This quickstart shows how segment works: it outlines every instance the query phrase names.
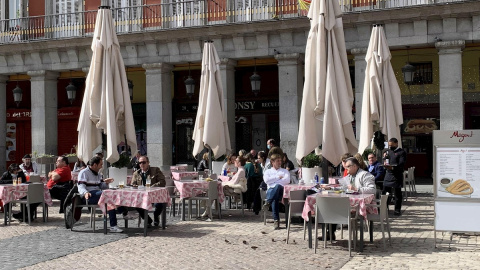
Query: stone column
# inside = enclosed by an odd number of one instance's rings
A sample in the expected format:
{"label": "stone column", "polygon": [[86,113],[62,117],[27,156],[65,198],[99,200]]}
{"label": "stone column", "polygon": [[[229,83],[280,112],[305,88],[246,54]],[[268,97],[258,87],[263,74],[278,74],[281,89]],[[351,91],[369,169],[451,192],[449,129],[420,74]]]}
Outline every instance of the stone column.
{"label": "stone column", "polygon": [[303,93],[304,61],[304,54],[295,53],[291,54],[279,54],[274,56],[278,63],[279,91],[279,116],[280,146],[284,152],[288,155],[290,160],[295,160],[295,156],[298,136],[299,122],[301,105]]}
{"label": "stone column", "polygon": [[355,90],[355,125],[356,129],[355,132],[357,141],[359,141],[360,134],[361,120],[362,103],[365,78],[365,72],[367,64],[365,60],[366,54],[368,48],[355,48],[351,50],[351,54],[354,55],[355,67],[355,85],[351,85]]}
{"label": "stone column", "polygon": [[37,71],[30,71],[26,73],[31,77],[31,116],[32,144],[32,153],[36,151],[37,154],[47,154],[58,155],[57,145],[58,141],[57,90],[57,83],[58,73],[44,70],[39,70]]}
{"label": "stone column", "polygon": [[6,96],[6,81],[7,81],[9,77],[4,75],[0,75],[0,172],[5,172],[6,170]]}
{"label": "stone column", "polygon": [[172,163],[172,77],[172,73],[173,66],[165,63],[155,63],[151,64],[143,64],[142,66],[146,71],[146,107],[147,129],[147,153],[152,166],[171,165]]}
{"label": "stone column", "polygon": [[237,65],[237,61],[226,58],[222,58],[219,67],[222,80],[223,92],[224,103],[223,104],[225,109],[224,112],[228,125],[231,144],[232,150],[236,149],[235,126],[235,66]]}
{"label": "stone column", "polygon": [[462,78],[462,52],[465,47],[465,40],[454,40],[452,41],[443,41],[435,43],[439,56],[439,72],[440,88],[439,92],[440,106],[440,130],[462,130],[464,127],[464,110],[463,101]]}

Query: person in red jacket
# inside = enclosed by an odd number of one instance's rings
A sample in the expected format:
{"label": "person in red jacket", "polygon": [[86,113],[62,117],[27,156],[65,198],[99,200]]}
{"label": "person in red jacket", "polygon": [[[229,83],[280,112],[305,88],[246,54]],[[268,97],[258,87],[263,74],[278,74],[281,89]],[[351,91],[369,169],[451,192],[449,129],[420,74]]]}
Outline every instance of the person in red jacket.
{"label": "person in red jacket", "polygon": [[64,213],[63,204],[65,199],[73,185],[71,179],[71,171],[69,165],[67,156],[58,156],[56,163],[56,169],[52,171],[48,174],[49,179],[47,183],[47,187],[49,188],[52,199],[53,198],[60,200],[60,209],[59,213]]}

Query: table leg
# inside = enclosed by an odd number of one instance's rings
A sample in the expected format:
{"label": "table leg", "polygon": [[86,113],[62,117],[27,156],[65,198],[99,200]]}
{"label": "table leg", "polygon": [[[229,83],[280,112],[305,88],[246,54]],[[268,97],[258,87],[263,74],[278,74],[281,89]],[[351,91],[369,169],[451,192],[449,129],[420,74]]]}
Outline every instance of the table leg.
{"label": "table leg", "polygon": [[182,200],[182,221],[185,221],[185,209],[186,211],[185,207],[185,203],[186,199],[184,197]]}
{"label": "table leg", "polygon": [[360,248],[360,252],[363,252],[364,244],[364,220],[362,216],[360,219],[360,246],[359,244]]}
{"label": "table leg", "polygon": [[105,204],[105,211],[103,219],[104,219],[104,234],[107,234],[107,211],[108,207],[107,209],[107,204]]}
{"label": "table leg", "polygon": [[175,210],[176,212],[175,207],[175,198],[172,198],[172,202],[173,212],[173,217],[175,217]]}
{"label": "table leg", "polygon": [[308,246],[311,250],[312,246],[312,217],[310,211],[308,214]]}
{"label": "table leg", "polygon": [[164,230],[166,227],[166,211],[167,203],[165,203],[164,205],[163,203],[163,208],[161,216],[162,222],[161,220],[162,229]]}
{"label": "table leg", "polygon": [[[4,224],[6,227],[7,223],[7,212],[10,210],[9,207],[9,203],[8,203],[4,205]],[[8,208],[8,211],[7,210]]]}
{"label": "table leg", "polygon": [[147,235],[147,231],[148,217],[148,211],[146,208],[144,211],[144,221],[143,219],[144,225],[144,237],[148,236]]}

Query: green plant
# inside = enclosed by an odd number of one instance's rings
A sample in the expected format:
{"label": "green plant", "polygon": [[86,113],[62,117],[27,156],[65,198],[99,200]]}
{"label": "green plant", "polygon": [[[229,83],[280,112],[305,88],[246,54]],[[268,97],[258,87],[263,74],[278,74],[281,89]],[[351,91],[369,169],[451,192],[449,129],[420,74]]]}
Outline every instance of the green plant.
{"label": "green plant", "polygon": [[77,154],[75,153],[69,153],[71,154],[67,154],[64,156],[69,157],[77,157]]}
{"label": "green plant", "polygon": [[368,161],[368,155],[371,153],[375,154],[373,150],[368,148],[366,148],[363,153],[362,156],[365,161]]}
{"label": "green plant", "polygon": [[119,160],[111,164],[112,167],[118,168],[122,168],[127,167],[128,164],[130,164],[130,158],[127,153],[123,153],[119,155]]}
{"label": "green plant", "polygon": [[50,157],[51,158],[56,156],[49,154],[40,154],[39,153],[38,158],[47,157],[47,158]]}
{"label": "green plant", "polygon": [[309,154],[303,158],[302,163],[302,167],[309,168],[314,168],[315,166],[319,166],[319,168],[322,164],[322,157],[313,153],[311,153]]}

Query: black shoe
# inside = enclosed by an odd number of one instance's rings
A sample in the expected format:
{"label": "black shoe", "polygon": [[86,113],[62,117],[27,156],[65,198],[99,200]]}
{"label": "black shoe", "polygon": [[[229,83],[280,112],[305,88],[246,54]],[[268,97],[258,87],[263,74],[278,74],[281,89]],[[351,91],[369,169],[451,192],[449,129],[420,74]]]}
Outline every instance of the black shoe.
{"label": "black shoe", "polygon": [[160,222],[156,221],[154,223],[155,228],[156,226],[157,228],[160,224]]}
{"label": "black shoe", "polygon": [[265,203],[262,208],[262,211],[266,211],[265,212],[269,210],[271,204],[269,203],[271,202],[265,202]]}
{"label": "black shoe", "polygon": [[152,228],[152,224],[150,223],[148,223],[147,226],[147,228]]}
{"label": "black shoe", "polygon": [[154,226],[157,227],[158,227],[160,223],[159,216],[154,216]]}
{"label": "black shoe", "polygon": [[21,213],[15,213],[11,215],[13,216],[12,217],[20,221],[23,221],[23,214]]}
{"label": "black shoe", "polygon": [[401,211],[394,211],[394,216],[401,216]]}

